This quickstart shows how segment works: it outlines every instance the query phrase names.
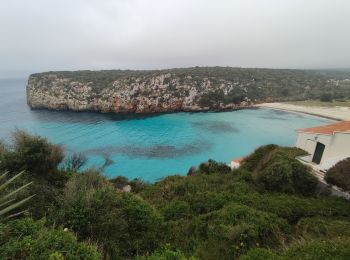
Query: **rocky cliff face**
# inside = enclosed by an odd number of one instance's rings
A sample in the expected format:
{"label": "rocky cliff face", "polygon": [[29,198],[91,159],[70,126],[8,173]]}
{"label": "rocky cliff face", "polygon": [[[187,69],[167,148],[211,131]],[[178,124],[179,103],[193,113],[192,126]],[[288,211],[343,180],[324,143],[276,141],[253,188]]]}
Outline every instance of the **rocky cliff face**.
{"label": "rocky cliff face", "polygon": [[86,82],[78,81],[68,77],[63,77],[54,73],[30,75],[27,87],[27,99],[28,105],[32,108],[45,108],[57,110],[94,111],[124,113],[154,113],[165,112],[219,110],[238,108],[243,106],[247,106],[250,102],[249,98],[245,95],[240,96],[238,100],[228,102],[208,100],[210,96],[216,93],[230,94],[234,89],[239,89],[239,92],[246,93],[245,86],[238,86],[238,84],[230,81],[222,80],[214,85],[212,81],[208,78],[204,78],[199,81],[195,80],[189,75],[183,78],[170,73],[162,73],[157,75],[121,78],[112,81],[105,86],[97,88],[93,81]]}
{"label": "rocky cliff face", "polygon": [[123,113],[150,113],[184,111],[223,110],[244,107],[256,102],[271,100],[285,100],[317,98],[323,93],[335,93],[339,96],[346,96],[349,91],[348,75],[330,75],[324,72],[296,70],[250,69],[223,67],[197,67],[195,68],[177,69],[150,71],[124,71],[120,70],[100,71],[49,72],[34,74],[29,77],[27,88],[27,103],[33,108],[45,108],[59,110],[92,111]]}

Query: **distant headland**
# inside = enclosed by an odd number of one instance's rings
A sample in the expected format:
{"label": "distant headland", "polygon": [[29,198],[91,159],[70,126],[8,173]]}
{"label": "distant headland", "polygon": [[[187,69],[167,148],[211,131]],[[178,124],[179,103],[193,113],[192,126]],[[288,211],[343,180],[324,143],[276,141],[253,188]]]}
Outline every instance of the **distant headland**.
{"label": "distant headland", "polygon": [[276,101],[287,101],[311,99],[317,99],[328,93],[342,97],[348,95],[350,72],[340,71],[331,71],[241,68],[225,67],[195,67],[175,69],[139,71],[127,70],[75,71],[44,72],[30,75],[27,87],[27,103],[32,108],[43,108],[55,110],[90,111],[121,113],[158,113],[184,111],[219,111],[246,108],[258,103]]}

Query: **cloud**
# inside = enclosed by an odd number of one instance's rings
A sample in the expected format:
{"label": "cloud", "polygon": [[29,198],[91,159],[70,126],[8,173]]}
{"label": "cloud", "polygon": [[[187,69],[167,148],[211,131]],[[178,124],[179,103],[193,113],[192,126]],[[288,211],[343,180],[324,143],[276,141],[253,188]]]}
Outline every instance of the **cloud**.
{"label": "cloud", "polygon": [[96,69],[121,68],[147,69],[177,67],[216,65],[227,66],[288,68],[321,68],[350,67],[350,37],[348,33],[350,26],[350,2],[345,0],[223,0],[216,1],[208,0],[59,0],[1,0],[0,25],[1,42],[0,47],[0,75],[15,73],[28,73],[51,70]]}

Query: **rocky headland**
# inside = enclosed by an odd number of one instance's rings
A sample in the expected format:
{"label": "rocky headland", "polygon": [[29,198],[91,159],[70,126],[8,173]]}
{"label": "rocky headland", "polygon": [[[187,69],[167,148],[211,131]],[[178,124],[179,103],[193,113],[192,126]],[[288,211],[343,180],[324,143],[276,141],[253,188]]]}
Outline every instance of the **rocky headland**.
{"label": "rocky headland", "polygon": [[195,68],[145,71],[125,71],[119,70],[99,71],[49,72],[33,74],[29,77],[27,88],[27,103],[32,109],[41,108],[56,110],[91,111],[122,113],[159,113],[166,112],[189,111],[228,110],[249,107],[254,103],[306,98],[307,95],[314,96],[318,95],[321,89],[332,89],[339,85],[339,79],[319,73],[309,71],[295,70],[251,69],[221,67],[201,68]]}

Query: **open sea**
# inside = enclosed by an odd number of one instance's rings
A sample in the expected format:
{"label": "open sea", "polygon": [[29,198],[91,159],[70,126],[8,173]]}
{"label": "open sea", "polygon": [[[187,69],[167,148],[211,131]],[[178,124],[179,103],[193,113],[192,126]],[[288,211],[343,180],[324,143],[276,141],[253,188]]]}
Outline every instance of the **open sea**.
{"label": "open sea", "polygon": [[230,112],[178,113],[149,116],[133,115],[127,116],[82,112],[64,112],[41,110],[32,110],[27,106],[25,93],[26,79],[0,79],[0,138],[9,143],[11,134],[16,128],[25,130],[31,133],[47,137],[49,141],[63,146],[67,154],[78,152],[84,153],[88,159],[88,166],[102,167],[107,157],[113,163],[105,169],[104,173],[108,178],[121,175],[131,178],[140,178],[146,181],[153,182],[169,175],[178,174],[185,175],[190,167],[211,159],[228,163],[233,159],[247,155],[261,145],[272,143],[285,146],[293,146],[296,138],[295,130],[299,128],[310,127],[331,122],[331,120],[312,116],[266,109],[244,110]]}

